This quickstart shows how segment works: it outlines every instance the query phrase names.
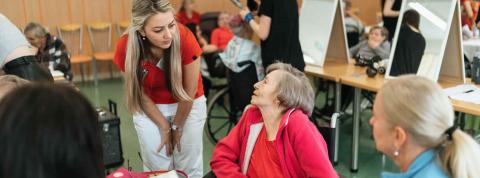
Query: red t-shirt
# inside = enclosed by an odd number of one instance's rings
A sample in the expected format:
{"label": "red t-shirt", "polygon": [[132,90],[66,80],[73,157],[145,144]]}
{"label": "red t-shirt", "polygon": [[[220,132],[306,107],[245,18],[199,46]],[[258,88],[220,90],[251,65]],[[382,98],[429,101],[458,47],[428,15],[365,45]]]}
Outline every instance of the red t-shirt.
{"label": "red t-shirt", "polygon": [[[150,61],[146,60],[142,60],[142,65],[144,70],[148,71],[148,72],[143,81],[143,89],[146,94],[150,97],[155,104],[168,104],[177,103],[178,101],[174,98],[172,93],[168,89],[167,83],[170,79],[167,79],[163,69],[161,69],[154,63]],[[191,31],[187,29],[184,25],[177,24],[178,28],[178,32],[180,35],[180,43],[181,49],[182,65],[187,65],[191,63],[201,55],[202,51],[199,45]],[[124,35],[118,40],[114,58],[114,62],[118,67],[121,71],[125,71],[125,61],[127,46],[128,39],[128,35]],[[196,93],[194,98],[197,98],[204,95],[202,80],[200,73],[198,79],[198,84]]]}
{"label": "red t-shirt", "polygon": [[229,28],[225,27],[218,27],[212,32],[211,39],[211,44],[212,44],[216,45],[219,49],[224,50],[233,36],[233,34]]}
{"label": "red t-shirt", "polygon": [[176,16],[176,18],[177,22],[181,23],[185,25],[192,23],[191,24],[199,25],[200,21],[200,17],[199,13],[195,12],[196,11],[192,12],[192,17],[190,18],[188,17],[186,12],[184,11],[179,11]]}
{"label": "red t-shirt", "polygon": [[250,178],[283,178],[284,176],[282,171],[278,154],[275,148],[275,141],[268,141],[266,134],[266,130],[264,125],[261,131],[254,146],[254,147],[248,167],[246,176]]}

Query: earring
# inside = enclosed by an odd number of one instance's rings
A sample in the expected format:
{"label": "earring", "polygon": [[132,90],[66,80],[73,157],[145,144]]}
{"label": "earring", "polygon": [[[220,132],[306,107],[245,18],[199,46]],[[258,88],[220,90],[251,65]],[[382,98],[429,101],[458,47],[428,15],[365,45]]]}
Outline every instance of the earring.
{"label": "earring", "polygon": [[395,156],[399,156],[399,151],[397,150],[395,151],[394,151],[393,155]]}
{"label": "earring", "polygon": [[147,38],[144,36],[141,37],[143,41],[144,40]]}

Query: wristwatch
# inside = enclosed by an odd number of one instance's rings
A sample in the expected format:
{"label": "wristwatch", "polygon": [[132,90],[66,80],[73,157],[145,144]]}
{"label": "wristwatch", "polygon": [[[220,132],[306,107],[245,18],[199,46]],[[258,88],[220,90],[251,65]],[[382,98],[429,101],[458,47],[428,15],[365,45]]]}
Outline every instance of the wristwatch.
{"label": "wristwatch", "polygon": [[177,131],[182,132],[183,130],[183,128],[182,127],[175,125],[177,124],[172,124],[171,127],[172,131]]}

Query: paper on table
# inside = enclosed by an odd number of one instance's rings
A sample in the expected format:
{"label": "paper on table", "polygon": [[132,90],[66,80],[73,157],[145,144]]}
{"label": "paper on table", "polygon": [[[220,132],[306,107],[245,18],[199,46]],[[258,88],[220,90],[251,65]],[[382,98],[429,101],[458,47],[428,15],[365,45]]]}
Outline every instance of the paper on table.
{"label": "paper on table", "polygon": [[476,104],[480,104],[480,90],[476,90],[471,92],[458,94],[450,96],[450,98],[457,100],[458,100],[462,101]]}
{"label": "paper on table", "polygon": [[463,85],[459,85],[452,87],[444,89],[444,92],[449,96],[455,95],[458,94],[465,93],[465,92],[473,90],[473,91],[478,90],[480,90],[479,88],[474,85],[470,84],[461,84]]}
{"label": "paper on table", "polygon": [[175,170],[171,170],[173,171],[170,171],[166,173],[160,174],[162,175],[157,175],[150,178],[179,178],[179,177],[176,171]]}
{"label": "paper on table", "polygon": [[457,85],[457,86],[445,89],[444,90],[445,93],[452,99],[458,100],[461,101],[468,102],[476,104],[480,104],[480,88],[476,87],[475,85],[467,84],[463,84],[461,85]]}

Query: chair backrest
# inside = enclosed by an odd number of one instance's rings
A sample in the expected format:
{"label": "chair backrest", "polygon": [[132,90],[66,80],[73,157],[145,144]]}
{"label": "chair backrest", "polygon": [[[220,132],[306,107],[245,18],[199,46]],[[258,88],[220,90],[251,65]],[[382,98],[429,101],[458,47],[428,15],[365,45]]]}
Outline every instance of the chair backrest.
{"label": "chair backrest", "polygon": [[68,52],[72,55],[76,55],[84,53],[83,52],[83,26],[79,24],[67,24],[69,25],[65,25],[57,27],[57,31],[58,35],[63,41],[67,47]]}
{"label": "chair backrest", "polygon": [[210,39],[211,33],[214,29],[218,27],[218,17],[220,14],[220,12],[208,12],[203,14],[202,14],[200,18],[201,20],[200,25],[199,25],[202,32],[202,34],[206,40],[210,43]]}
{"label": "chair backrest", "polygon": [[88,29],[90,42],[92,49],[93,52],[109,52],[113,51],[112,48],[112,24],[110,23],[98,22],[100,23],[96,23],[88,24]]}
{"label": "chair backrest", "polygon": [[125,32],[126,34],[126,31],[130,25],[130,22],[128,21],[124,21],[117,23],[116,28],[118,37],[119,36],[122,36]]}

